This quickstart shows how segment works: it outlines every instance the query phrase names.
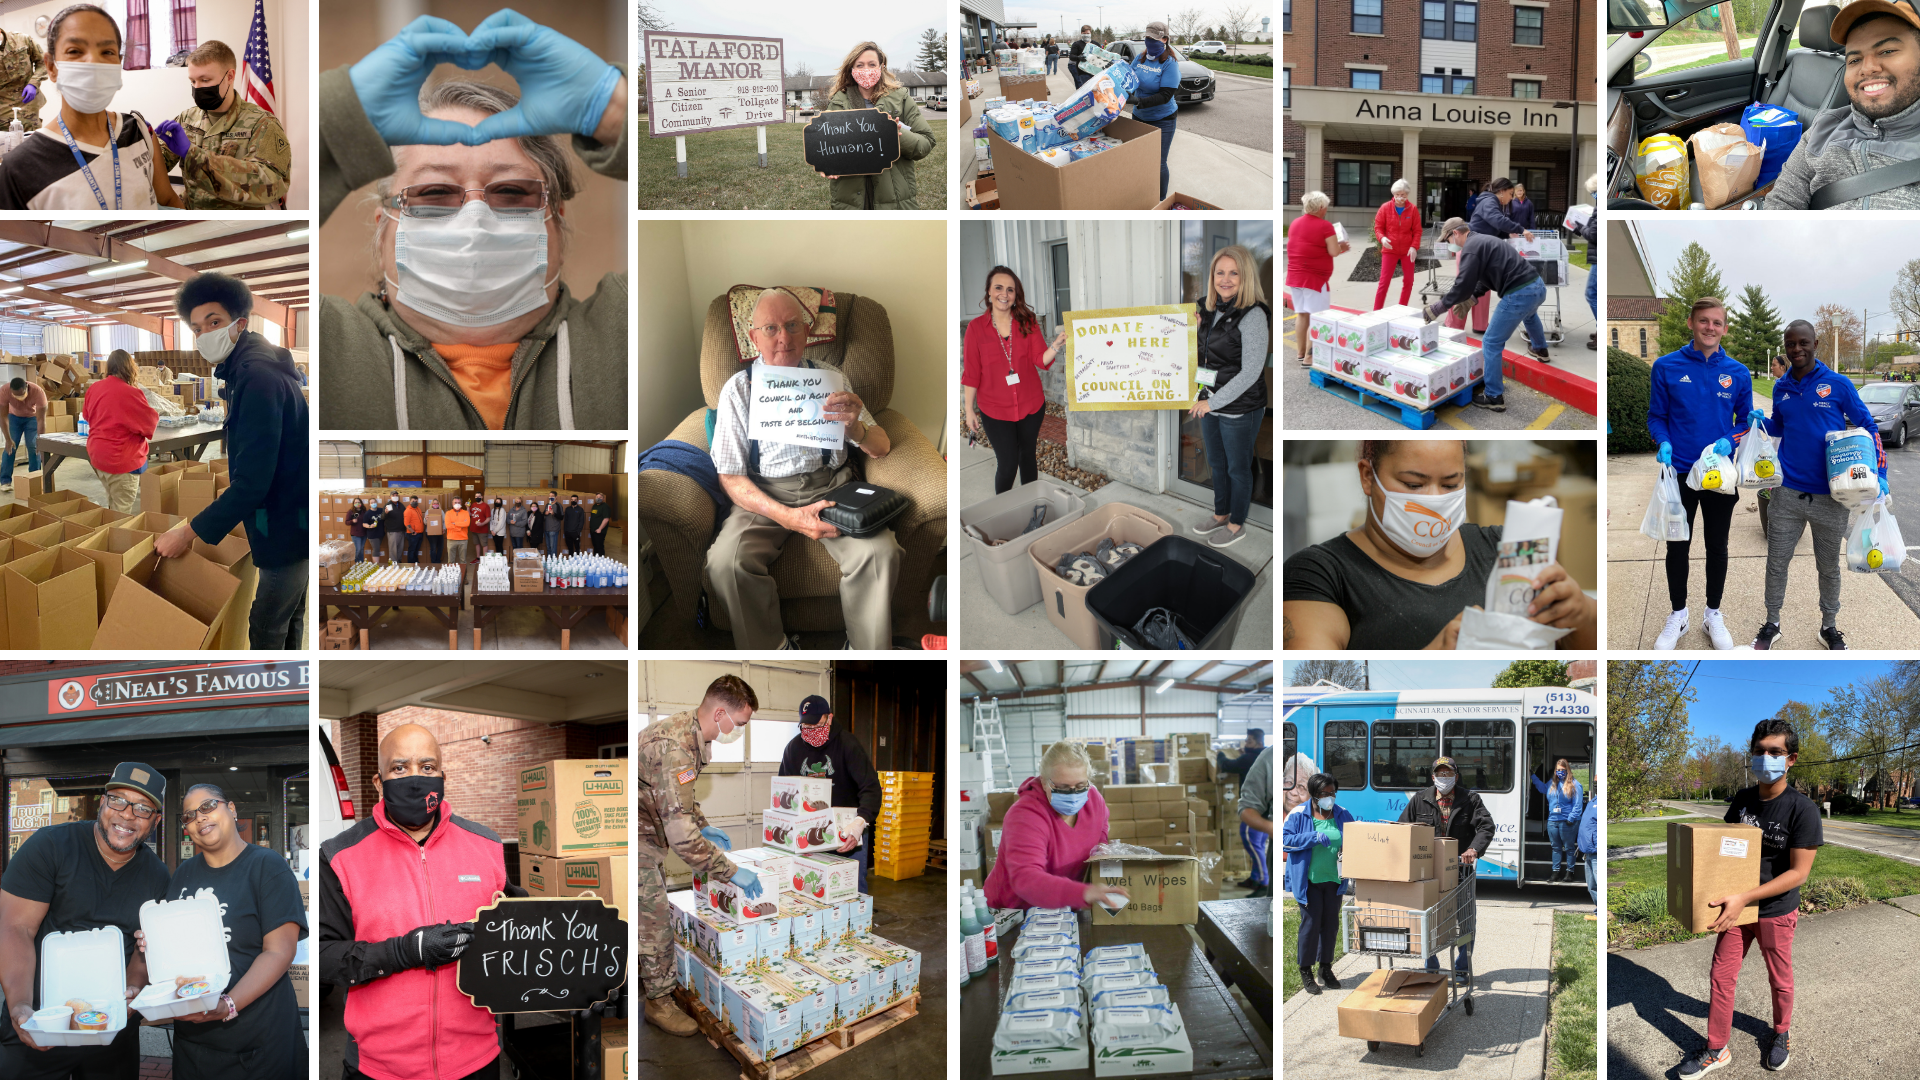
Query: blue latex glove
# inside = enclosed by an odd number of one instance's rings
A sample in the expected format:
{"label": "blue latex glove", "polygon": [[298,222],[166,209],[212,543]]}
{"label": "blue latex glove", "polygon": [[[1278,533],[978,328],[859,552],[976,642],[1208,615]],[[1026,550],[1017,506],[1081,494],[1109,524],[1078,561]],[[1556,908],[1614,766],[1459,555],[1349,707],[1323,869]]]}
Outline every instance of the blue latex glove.
{"label": "blue latex glove", "polygon": [[748,899],[757,899],[761,896],[763,891],[757,875],[753,870],[742,867],[731,880],[734,885],[739,888]]}
{"label": "blue latex glove", "polygon": [[622,71],[579,43],[512,10],[503,8],[482,22],[471,37],[475,44],[491,49],[488,58],[512,76],[519,85],[520,103],[506,112],[489,117],[476,126],[476,142],[515,137],[564,134],[590,136],[600,124]]}
{"label": "blue latex glove", "polygon": [[422,15],[349,68],[349,77],[362,108],[384,141],[390,146],[416,144],[451,145],[479,143],[472,125],[422,116],[418,101],[421,87],[438,64],[449,63],[467,70],[477,70],[491,61],[486,49],[473,43],[457,25],[443,19]]}
{"label": "blue latex glove", "polygon": [[727,834],[715,827],[709,826],[700,830],[701,835],[722,850],[731,850],[731,841]]}
{"label": "blue latex glove", "polygon": [[1723,437],[1715,442],[1712,448],[1715,453],[1722,456],[1729,456],[1732,451],[1732,446],[1730,440]]}
{"label": "blue latex glove", "polygon": [[1756,408],[1750,412],[1749,417],[1750,424],[1761,425],[1765,423],[1766,419],[1766,415],[1763,411]]}
{"label": "blue latex glove", "polygon": [[1881,497],[1887,497],[1890,493],[1887,479],[1882,475],[1879,479],[1879,492]]}
{"label": "blue latex glove", "polygon": [[22,96],[22,100],[23,104],[28,104],[36,100],[39,93],[36,86],[32,83],[28,83],[23,87]]}
{"label": "blue latex glove", "polygon": [[173,119],[168,119],[153,126],[152,131],[161,143],[177,157],[184,158],[191,148],[190,138],[178,121]]}
{"label": "blue latex glove", "polygon": [[1671,465],[1672,461],[1672,448],[1670,442],[1662,442],[1659,446],[1656,457],[1657,462],[1662,465]]}

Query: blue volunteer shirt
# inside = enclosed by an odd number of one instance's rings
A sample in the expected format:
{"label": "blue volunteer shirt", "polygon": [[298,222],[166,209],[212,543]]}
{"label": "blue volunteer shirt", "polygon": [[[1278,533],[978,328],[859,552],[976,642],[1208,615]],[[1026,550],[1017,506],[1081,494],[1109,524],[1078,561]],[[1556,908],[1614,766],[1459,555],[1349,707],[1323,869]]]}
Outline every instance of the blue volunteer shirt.
{"label": "blue volunteer shirt", "polygon": [[1131,61],[1140,81],[1134,95],[1136,99],[1147,97],[1163,90],[1175,91],[1175,95],[1160,105],[1145,107],[1136,106],[1132,115],[1135,119],[1143,121],[1164,119],[1178,111],[1177,91],[1180,80],[1180,65],[1165,51],[1156,59],[1148,57],[1144,50]]}
{"label": "blue volunteer shirt", "polygon": [[1774,385],[1772,410],[1765,430],[1778,441],[1784,486],[1799,492],[1828,494],[1825,432],[1842,430],[1850,423],[1873,434],[1878,474],[1885,479],[1888,464],[1876,421],[1861,399],[1852,381],[1816,361],[1808,375],[1802,378],[1793,378],[1791,371]]}
{"label": "blue volunteer shirt", "polygon": [[1703,356],[1690,340],[1683,348],[1658,358],[1653,365],[1651,395],[1647,425],[1654,441],[1672,443],[1672,464],[1678,472],[1687,472],[1703,450],[1724,437],[1736,443],[1745,433],[1753,406],[1751,375],[1745,367],[1717,348],[1711,357]]}

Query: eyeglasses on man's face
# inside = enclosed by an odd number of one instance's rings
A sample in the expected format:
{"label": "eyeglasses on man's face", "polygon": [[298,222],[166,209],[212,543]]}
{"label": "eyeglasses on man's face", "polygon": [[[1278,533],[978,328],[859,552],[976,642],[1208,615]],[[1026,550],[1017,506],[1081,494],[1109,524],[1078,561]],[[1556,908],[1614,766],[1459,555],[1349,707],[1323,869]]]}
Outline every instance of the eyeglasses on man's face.
{"label": "eyeglasses on man's face", "polygon": [[131,812],[137,819],[148,820],[158,815],[158,809],[143,803],[137,803],[116,794],[109,793],[104,796],[103,800],[107,807],[118,812]]}
{"label": "eyeglasses on man's face", "polygon": [[751,328],[754,333],[772,339],[784,334],[789,337],[803,335],[808,329],[808,324],[802,320],[797,318],[781,323],[771,323],[755,326]]}

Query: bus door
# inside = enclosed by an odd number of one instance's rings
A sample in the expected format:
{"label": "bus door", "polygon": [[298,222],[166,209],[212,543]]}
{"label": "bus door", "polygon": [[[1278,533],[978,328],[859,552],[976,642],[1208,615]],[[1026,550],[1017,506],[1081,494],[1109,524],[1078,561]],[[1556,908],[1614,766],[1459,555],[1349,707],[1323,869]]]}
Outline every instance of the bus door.
{"label": "bus door", "polygon": [[[1585,792],[1591,793],[1594,752],[1594,725],[1587,721],[1532,721],[1527,724],[1527,773],[1543,783],[1552,783],[1555,763],[1559,758],[1568,758],[1574,778]],[[1525,786],[1526,812],[1523,827],[1524,856],[1522,881],[1550,882],[1552,862],[1551,844],[1547,834],[1548,800],[1529,779]],[[1576,878],[1566,883],[1584,885],[1584,878]]]}
{"label": "bus door", "polygon": [[1517,838],[1521,804],[1516,792],[1516,723],[1511,718],[1461,718],[1445,720],[1445,754],[1454,759],[1460,783],[1478,793],[1495,822],[1494,838],[1487,851],[1480,853],[1478,866],[1481,877],[1516,878],[1519,849]]}

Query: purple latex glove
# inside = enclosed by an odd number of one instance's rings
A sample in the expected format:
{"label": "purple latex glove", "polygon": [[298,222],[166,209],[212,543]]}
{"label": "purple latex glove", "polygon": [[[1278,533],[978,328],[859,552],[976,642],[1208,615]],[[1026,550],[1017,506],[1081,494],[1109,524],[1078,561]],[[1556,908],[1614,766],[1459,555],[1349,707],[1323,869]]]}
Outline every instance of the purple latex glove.
{"label": "purple latex glove", "polygon": [[185,157],[191,147],[191,139],[177,120],[169,119],[155,125],[152,130],[164,146],[177,157]]}
{"label": "purple latex glove", "polygon": [[38,95],[37,87],[33,83],[29,83],[24,86],[22,93],[22,100],[23,104],[31,103],[37,99]]}

